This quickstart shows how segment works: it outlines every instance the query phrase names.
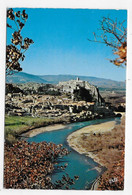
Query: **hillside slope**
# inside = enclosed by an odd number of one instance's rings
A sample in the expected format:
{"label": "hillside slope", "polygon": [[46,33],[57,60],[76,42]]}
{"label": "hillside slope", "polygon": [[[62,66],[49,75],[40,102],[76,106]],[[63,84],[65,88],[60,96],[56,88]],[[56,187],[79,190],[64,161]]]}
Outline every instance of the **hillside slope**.
{"label": "hillside slope", "polygon": [[67,81],[71,80],[75,79],[74,80],[78,77],[82,80],[87,81],[93,85],[94,85],[101,88],[120,89],[125,89],[125,82],[118,81],[114,81],[109,79],[100,78],[88,76],[70,75],[34,75],[22,72],[20,72],[18,73],[7,77],[6,82],[9,83],[26,83],[30,82],[41,83],[46,83],[57,84],[62,81]]}
{"label": "hillside slope", "polygon": [[36,75],[34,75],[22,72],[20,72],[15,74],[14,74],[7,77],[6,80],[7,83],[26,83],[30,82],[41,83],[47,83],[47,81]]}

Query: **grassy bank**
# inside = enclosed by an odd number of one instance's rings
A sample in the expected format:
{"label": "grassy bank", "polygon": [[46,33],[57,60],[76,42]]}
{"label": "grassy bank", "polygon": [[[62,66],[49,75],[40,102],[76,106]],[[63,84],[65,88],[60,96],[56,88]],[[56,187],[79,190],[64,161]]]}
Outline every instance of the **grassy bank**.
{"label": "grassy bank", "polygon": [[24,117],[18,116],[5,116],[5,140],[11,142],[15,142],[17,137],[19,137],[22,133],[27,132],[27,131],[38,127],[42,127],[47,126],[52,124],[56,124],[64,122],[62,119],[58,118],[54,119],[46,118],[41,118],[25,116]]}

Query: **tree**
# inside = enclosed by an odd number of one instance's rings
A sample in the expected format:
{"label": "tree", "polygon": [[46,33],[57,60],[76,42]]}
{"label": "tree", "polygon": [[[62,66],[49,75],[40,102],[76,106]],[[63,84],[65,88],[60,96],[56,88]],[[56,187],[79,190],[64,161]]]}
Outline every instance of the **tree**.
{"label": "tree", "polygon": [[126,21],[118,22],[113,20],[108,17],[103,17],[103,18],[100,22],[100,27],[102,28],[98,29],[101,31],[101,34],[97,35],[94,33],[93,32],[94,38],[94,40],[87,39],[89,40],[89,41],[102,43],[112,48],[115,55],[118,55],[118,57],[113,60],[110,60],[110,62],[118,66],[122,66],[127,64],[127,30],[124,26],[124,22]]}
{"label": "tree", "polygon": [[15,73],[13,72],[17,72],[22,71],[22,69],[20,63],[22,61],[26,58],[25,57],[24,53],[26,52],[30,45],[34,43],[33,40],[28,38],[29,37],[24,38],[22,37],[21,32],[28,18],[28,13],[27,15],[24,9],[21,13],[20,11],[14,12],[12,8],[11,8],[7,10],[7,18],[8,18],[7,22],[10,21],[10,24],[12,20],[12,25],[11,25],[7,23],[7,27],[12,29],[14,31],[12,34],[11,44],[6,46],[6,75],[10,75]]}

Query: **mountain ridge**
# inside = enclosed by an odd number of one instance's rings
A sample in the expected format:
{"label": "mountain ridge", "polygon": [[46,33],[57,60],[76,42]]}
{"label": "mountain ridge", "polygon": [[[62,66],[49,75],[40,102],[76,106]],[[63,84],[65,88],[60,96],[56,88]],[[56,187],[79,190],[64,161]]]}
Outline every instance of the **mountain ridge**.
{"label": "mountain ridge", "polygon": [[114,88],[125,89],[125,82],[121,81],[116,81],[109,79],[101,78],[90,76],[71,75],[69,74],[64,75],[66,74],[50,75],[35,75],[23,72],[20,72],[13,75],[7,76],[6,81],[8,83],[26,83],[30,82],[39,83],[45,83],[57,84],[62,81],[74,80],[78,77],[82,80],[87,81],[93,85],[98,86],[96,87],[109,88]]}

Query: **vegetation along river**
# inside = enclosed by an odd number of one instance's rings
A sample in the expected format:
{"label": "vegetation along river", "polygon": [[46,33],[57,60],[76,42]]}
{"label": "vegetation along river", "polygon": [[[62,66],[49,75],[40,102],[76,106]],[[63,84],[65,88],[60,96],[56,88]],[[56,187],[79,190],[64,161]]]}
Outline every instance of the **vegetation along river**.
{"label": "vegetation along river", "polygon": [[68,149],[71,153],[59,160],[59,166],[66,164],[64,163],[69,163],[65,170],[60,171],[60,168],[58,171],[57,167],[58,165],[57,164],[54,173],[52,176],[52,182],[53,182],[62,178],[62,177],[66,172],[73,179],[75,175],[79,176],[79,179],[74,182],[76,183],[69,188],[74,189],[82,190],[86,189],[90,189],[94,181],[103,173],[105,169],[103,167],[101,172],[97,171],[96,167],[100,166],[90,158],[75,151],[68,145],[67,140],[68,135],[77,130],[86,126],[92,125],[109,121],[111,121],[115,120],[118,125],[120,122],[120,118],[110,118],[108,119],[98,119],[90,121],[80,122],[69,124],[63,129],[54,131],[50,131],[39,134],[33,137],[28,138],[28,142],[41,142],[43,141],[52,142],[56,144],[63,144],[64,147]]}

